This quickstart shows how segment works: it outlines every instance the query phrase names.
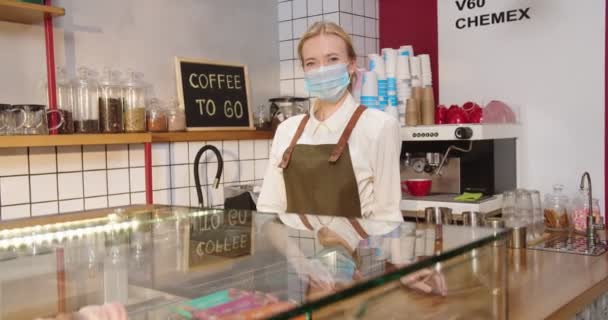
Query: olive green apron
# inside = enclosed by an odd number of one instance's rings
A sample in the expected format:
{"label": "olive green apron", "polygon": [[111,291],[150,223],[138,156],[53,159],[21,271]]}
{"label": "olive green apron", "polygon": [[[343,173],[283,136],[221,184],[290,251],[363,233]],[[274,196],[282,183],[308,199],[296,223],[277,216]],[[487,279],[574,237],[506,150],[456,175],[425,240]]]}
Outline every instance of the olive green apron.
{"label": "olive green apron", "polygon": [[297,144],[310,117],[308,113],[302,120],[298,127],[289,147],[285,150],[280,166],[283,170],[286,191],[287,207],[286,211],[290,213],[337,216],[355,218],[361,218],[361,207],[358,188],[349,150],[348,141],[353,130],[362,113],[367,109],[363,106],[359,106],[353,114],[341,136],[337,144],[309,145]]}

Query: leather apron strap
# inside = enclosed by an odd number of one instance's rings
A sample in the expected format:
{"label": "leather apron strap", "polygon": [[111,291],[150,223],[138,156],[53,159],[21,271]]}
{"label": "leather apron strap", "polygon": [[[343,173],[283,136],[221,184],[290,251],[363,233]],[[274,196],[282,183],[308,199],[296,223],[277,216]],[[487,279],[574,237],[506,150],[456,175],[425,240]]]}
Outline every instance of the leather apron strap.
{"label": "leather apron strap", "polygon": [[358,121],[363,112],[367,109],[364,105],[359,105],[351,117],[338,142],[330,155],[329,162],[334,163],[338,160],[344,151],[352,132]]}
{"label": "leather apron strap", "polygon": [[308,121],[310,117],[311,116],[307,113],[301,121],[293,137],[289,146],[284,152],[283,154],[281,164],[280,162],[279,167],[283,169],[287,168],[288,165],[292,155],[294,149],[303,132]]}

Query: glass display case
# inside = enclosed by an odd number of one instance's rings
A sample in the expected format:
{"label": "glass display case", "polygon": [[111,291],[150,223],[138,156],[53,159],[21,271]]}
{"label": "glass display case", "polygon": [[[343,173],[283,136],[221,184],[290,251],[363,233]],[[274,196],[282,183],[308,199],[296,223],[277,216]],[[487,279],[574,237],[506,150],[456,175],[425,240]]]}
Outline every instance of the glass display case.
{"label": "glass display case", "polygon": [[25,319],[73,314],[87,306],[99,306],[110,303],[123,309],[130,319],[396,319],[406,314],[413,319],[505,319],[507,311],[507,253],[504,241],[505,230],[348,219],[344,218],[261,213],[248,211],[151,206],[122,208],[92,218],[83,214],[67,222],[60,216],[43,220],[26,220],[17,224],[0,224],[0,319]]}

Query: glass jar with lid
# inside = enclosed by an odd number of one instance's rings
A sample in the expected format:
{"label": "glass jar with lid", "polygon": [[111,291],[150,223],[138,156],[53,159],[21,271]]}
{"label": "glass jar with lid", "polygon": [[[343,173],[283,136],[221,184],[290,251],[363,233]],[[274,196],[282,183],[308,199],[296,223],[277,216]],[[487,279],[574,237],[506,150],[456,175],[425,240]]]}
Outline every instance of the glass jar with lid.
{"label": "glass jar with lid", "polygon": [[158,99],[154,98],[150,100],[147,112],[147,125],[148,131],[153,132],[168,132],[168,120],[167,113],[165,109],[161,107],[161,103]]}
{"label": "glass jar with lid", "polygon": [[100,109],[100,125],[102,133],[119,133],[123,131],[123,108],[122,87],[120,83],[120,72],[111,70],[110,68],[105,68],[100,84],[99,111]]}
{"label": "glass jar with lid", "polygon": [[128,71],[127,79],[123,83],[123,96],[124,100],[123,111],[124,132],[142,132],[146,131],[146,85],[142,82],[143,74],[132,71]]}
{"label": "glass jar with lid", "polygon": [[569,199],[563,192],[564,185],[559,184],[553,185],[553,193],[546,195],[543,207],[544,207],[544,216],[546,229],[553,231],[563,231],[568,230],[570,225],[568,213]]}
{"label": "glass jar with lid", "polygon": [[74,129],[76,133],[99,133],[99,87],[94,70],[84,67],[80,67],[78,70],[78,77],[73,81],[74,111]]}
{"label": "glass jar with lid", "polygon": [[57,76],[56,83],[56,92],[57,108],[63,116],[64,124],[58,128],[58,132],[61,134],[70,134],[74,133],[74,101],[73,88],[68,78],[65,68],[57,68],[56,75]]}
{"label": "glass jar with lid", "polygon": [[[588,188],[584,190],[580,190],[578,194],[574,198],[572,202],[571,215],[572,226],[575,232],[585,234],[587,226],[587,217],[589,213],[589,193]],[[601,212],[599,204],[599,200],[594,198],[592,201],[592,212],[594,223],[602,223]]]}
{"label": "glass jar with lid", "polygon": [[168,123],[168,131],[174,132],[179,131],[186,131],[186,118],[184,109],[179,108],[179,104],[175,98],[168,103],[167,111]]}

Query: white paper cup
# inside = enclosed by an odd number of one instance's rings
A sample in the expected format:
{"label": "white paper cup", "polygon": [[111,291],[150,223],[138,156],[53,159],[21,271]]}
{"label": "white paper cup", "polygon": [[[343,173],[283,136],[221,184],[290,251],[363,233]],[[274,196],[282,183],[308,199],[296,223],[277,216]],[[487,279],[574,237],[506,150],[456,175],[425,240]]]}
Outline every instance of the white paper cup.
{"label": "white paper cup", "polygon": [[414,56],[414,51],[412,46],[410,45],[402,45],[398,50],[398,54],[404,56],[410,57]]}
{"label": "white paper cup", "polygon": [[397,57],[397,51],[391,48],[385,48],[383,49],[382,50],[382,56],[384,60],[385,64],[385,71],[387,75],[387,77],[393,77],[396,75]]}
{"label": "white paper cup", "polygon": [[361,94],[363,96],[378,96],[378,81],[376,72],[372,71],[367,71],[363,73],[363,74]]}
{"label": "white paper cup", "polygon": [[398,55],[397,57],[397,61],[396,78],[399,80],[409,79],[411,78],[410,69],[410,63],[409,58],[408,56]]}
{"label": "white paper cup", "polygon": [[427,54],[420,54],[422,55],[418,55],[418,56],[420,60],[422,74],[430,74],[431,72],[431,65],[430,56]]}
{"label": "white paper cup", "polygon": [[386,74],[384,61],[382,57],[380,55],[376,54],[370,54],[368,55],[369,63],[369,71],[373,71],[376,72],[376,73],[378,80],[382,80],[386,79]]}
{"label": "white paper cup", "polygon": [[421,62],[419,57],[410,57],[410,70],[412,78],[416,78],[420,79],[422,74],[421,67]]}

